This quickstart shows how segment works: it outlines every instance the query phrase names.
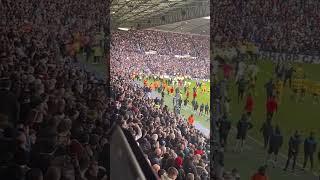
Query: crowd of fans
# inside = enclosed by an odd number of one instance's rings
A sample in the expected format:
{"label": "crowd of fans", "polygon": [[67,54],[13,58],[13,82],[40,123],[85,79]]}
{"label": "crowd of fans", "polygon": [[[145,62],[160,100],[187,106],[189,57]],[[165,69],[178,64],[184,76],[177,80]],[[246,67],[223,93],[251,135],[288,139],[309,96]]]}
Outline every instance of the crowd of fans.
{"label": "crowd of fans", "polygon": [[[115,31],[112,35],[112,41],[111,46],[113,51],[120,52],[118,53],[114,53],[114,58],[125,62],[130,60],[131,68],[135,67],[134,71],[149,70],[153,74],[173,76],[190,76],[194,78],[205,79],[209,79],[210,72],[209,67],[209,47],[208,38],[194,35],[195,39],[186,34],[186,38],[181,34],[153,31],[129,31],[125,32],[121,31]],[[185,51],[182,55],[188,54],[192,54],[191,40],[195,42],[199,48],[200,55],[195,57],[197,59],[187,58],[180,58],[173,56],[177,53]],[[147,54],[144,53],[152,50],[158,52],[155,54]],[[174,51],[170,53],[169,49],[173,49]],[[184,46],[189,46],[188,48]]]}
{"label": "crowd of fans", "polygon": [[76,55],[84,49],[94,47],[96,43],[94,37],[108,26],[105,14],[106,5],[105,1],[70,1],[66,0],[56,1],[45,0],[41,1],[22,0],[12,1],[1,1],[0,11],[1,21],[0,37],[1,41],[0,54],[0,143],[0,178],[8,180],[79,180],[89,180],[106,179],[109,175],[108,140],[105,133],[109,127],[108,111],[111,105],[108,100],[103,79],[99,80],[91,73],[74,64],[78,59]]}
{"label": "crowd of fans", "polygon": [[[119,37],[120,31],[113,35],[112,33],[111,66],[111,72],[112,96],[118,109],[113,112],[116,113],[122,127],[129,130],[136,140],[153,169],[161,178],[166,180],[173,179],[197,179],[206,180],[210,178],[209,162],[210,144],[209,139],[194,127],[188,124],[186,118],[171,112],[166,105],[156,106],[156,100],[147,95],[145,89],[132,79],[132,73],[143,70],[152,74],[165,74],[174,76],[181,75],[188,75],[200,78],[208,77],[210,68],[203,63],[195,64],[194,60],[184,60],[173,57],[169,54],[165,55],[147,55],[136,51],[129,48],[131,42],[137,42],[131,38],[125,39],[121,38],[133,32],[128,31]],[[158,43],[148,42],[147,39],[141,41],[146,50],[161,50],[159,40]],[[145,36],[151,36],[149,30]],[[120,46],[127,44],[127,49]],[[139,31],[138,34],[144,34],[144,31]],[[154,32],[153,40],[155,35],[160,32]],[[189,66],[191,68],[186,70]]]}
{"label": "crowd of fans", "polygon": [[215,10],[211,12],[211,28],[216,30],[211,31],[211,35],[215,40],[215,42],[229,42],[233,43],[238,42],[248,41],[256,43],[260,48],[262,50],[286,53],[299,53],[311,55],[318,55],[318,50],[320,47],[320,40],[318,36],[319,32],[320,18],[318,11],[319,11],[320,1],[303,1],[299,0],[285,1],[280,1],[276,0],[270,1],[249,1],[242,0],[238,1],[232,0],[226,0],[224,1],[212,1],[212,4]]}
{"label": "crowd of fans", "polygon": [[120,48],[126,51],[143,52],[153,51],[157,51],[157,54],[164,55],[169,55],[173,56],[176,55],[188,55],[204,59],[208,59],[209,55],[209,36],[192,35],[167,32],[151,30],[132,30],[128,31],[112,31],[112,40],[111,44]]}

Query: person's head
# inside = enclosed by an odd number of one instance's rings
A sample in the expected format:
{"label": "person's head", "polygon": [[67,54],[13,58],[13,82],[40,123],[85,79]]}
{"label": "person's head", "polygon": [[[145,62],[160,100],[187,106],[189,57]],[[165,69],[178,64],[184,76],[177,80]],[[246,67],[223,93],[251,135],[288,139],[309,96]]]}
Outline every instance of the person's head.
{"label": "person's head", "polygon": [[194,174],[190,173],[188,173],[186,177],[186,180],[194,180],[195,178]]}
{"label": "person's head", "polygon": [[238,170],[235,168],[233,168],[232,171],[232,175],[237,175],[238,174]]}
{"label": "person's head", "polygon": [[36,168],[32,169],[29,169],[31,170],[27,171],[25,180],[43,180],[43,175],[41,170]]}
{"label": "person's head", "polygon": [[165,170],[164,169],[160,169],[158,172],[158,176],[160,177],[165,174]]}
{"label": "person's head", "polygon": [[173,180],[176,180],[178,175],[179,174],[177,169],[173,167],[170,167],[168,170],[167,174],[169,175],[167,176]]}
{"label": "person's head", "polygon": [[96,177],[98,176],[99,170],[98,162],[93,160],[93,162],[92,160],[89,166],[88,172],[91,176]]}
{"label": "person's head", "polygon": [[156,148],[155,151],[155,153],[157,157],[161,157],[161,155],[162,153],[160,148]]}
{"label": "person's head", "polygon": [[266,166],[261,166],[260,168],[259,166],[258,172],[259,174],[264,175],[266,174]]}
{"label": "person's head", "polygon": [[156,174],[157,173],[158,173],[161,168],[158,164],[154,164],[152,167],[152,168]]}

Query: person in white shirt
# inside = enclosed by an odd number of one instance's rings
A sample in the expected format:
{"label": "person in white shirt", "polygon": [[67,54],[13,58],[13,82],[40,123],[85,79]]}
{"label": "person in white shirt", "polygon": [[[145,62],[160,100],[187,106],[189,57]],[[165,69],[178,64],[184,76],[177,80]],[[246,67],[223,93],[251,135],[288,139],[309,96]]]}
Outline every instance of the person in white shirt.
{"label": "person in white shirt", "polygon": [[238,70],[236,76],[236,80],[235,78],[236,82],[241,78],[239,77],[243,77],[244,74],[247,66],[243,61],[240,61],[238,65]]}

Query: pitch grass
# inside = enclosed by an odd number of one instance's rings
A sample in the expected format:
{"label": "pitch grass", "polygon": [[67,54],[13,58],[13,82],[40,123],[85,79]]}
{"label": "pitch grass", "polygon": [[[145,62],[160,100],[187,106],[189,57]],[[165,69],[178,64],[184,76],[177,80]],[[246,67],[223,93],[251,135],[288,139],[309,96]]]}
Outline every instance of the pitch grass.
{"label": "pitch grass", "polygon": [[[182,102],[181,114],[187,118],[188,117],[192,114],[194,114],[195,118],[195,121],[199,122],[201,125],[208,129],[210,129],[210,125],[209,116],[204,116],[206,115],[199,116],[198,113],[194,112],[191,103],[193,94],[192,91],[193,87],[197,86],[196,85],[196,81],[194,80],[190,80],[191,84],[189,88],[189,102],[187,108]],[[203,82],[203,85],[206,87],[207,91],[207,92],[202,93],[201,89],[199,88],[197,91],[197,99],[199,106],[203,103],[204,105],[208,104],[210,107],[210,94],[208,91],[210,87],[210,83],[208,82]],[[172,111],[174,109],[173,105],[172,100],[173,102],[173,98],[172,94],[168,95],[166,91],[165,93],[164,102]],[[186,98],[186,93],[184,93],[184,89],[183,88],[181,89],[183,100]],[[147,80],[149,84],[153,82],[155,82],[151,80]]]}
{"label": "pitch grass", "polygon": [[[287,154],[289,137],[293,134],[295,130],[298,130],[302,136],[303,141],[308,136],[311,131],[315,132],[318,143],[320,142],[320,104],[312,104],[312,95],[307,94],[304,102],[298,103],[291,99],[291,90],[286,86],[282,95],[282,100],[277,113],[274,115],[273,122],[274,125],[279,125],[284,136],[284,143],[281,149],[281,153],[286,156]],[[252,128],[248,134],[258,141],[263,142],[262,136],[259,132],[260,127],[265,120],[265,114],[266,93],[263,85],[272,77],[273,77],[275,64],[261,60],[258,65],[260,70],[256,86],[256,90],[257,94],[254,98],[255,106],[252,116],[253,130]],[[229,92],[230,96],[232,100],[230,104],[231,119],[234,127],[244,111],[245,98],[239,104],[237,101],[237,89],[234,81],[232,81]],[[309,80],[320,81],[320,65],[316,64],[303,64],[303,68]],[[261,166],[261,147],[255,143],[251,143],[252,153],[248,155],[253,158],[257,154],[257,159],[254,158],[247,161],[249,167],[255,167],[249,164],[251,163],[259,165],[259,161]],[[298,163],[303,163],[303,142],[300,148],[300,153],[298,159]],[[273,179],[278,179],[280,178],[286,180],[283,176],[279,176],[280,173],[275,173],[274,177],[270,177]],[[319,169],[319,163],[315,155],[315,170]],[[230,161],[228,165],[235,164],[240,161],[234,161],[228,157]],[[247,173],[249,169],[245,167],[240,167],[244,170],[242,171]],[[283,168],[285,164],[283,161],[279,168]],[[234,160],[240,159],[235,157]],[[230,141],[234,142],[234,138]],[[287,179],[291,179],[289,175]]]}

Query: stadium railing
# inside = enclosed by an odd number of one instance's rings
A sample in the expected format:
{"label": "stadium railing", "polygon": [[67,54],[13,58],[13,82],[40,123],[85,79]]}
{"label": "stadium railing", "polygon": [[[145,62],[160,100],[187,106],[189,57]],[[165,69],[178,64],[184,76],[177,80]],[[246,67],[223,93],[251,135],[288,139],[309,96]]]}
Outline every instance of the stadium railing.
{"label": "stadium railing", "polygon": [[111,136],[110,147],[111,156],[110,157],[110,173],[111,179],[122,180],[159,180],[158,176],[154,173],[150,166],[147,162],[142,152],[138,146],[136,142],[132,136],[129,131],[123,129],[118,126],[116,126]]}

